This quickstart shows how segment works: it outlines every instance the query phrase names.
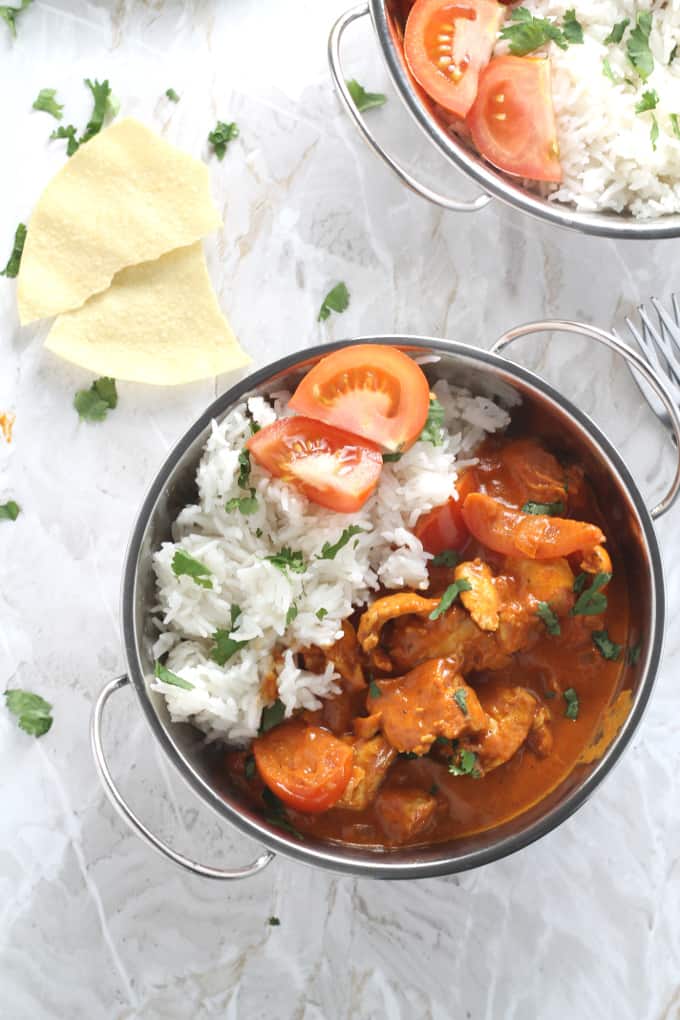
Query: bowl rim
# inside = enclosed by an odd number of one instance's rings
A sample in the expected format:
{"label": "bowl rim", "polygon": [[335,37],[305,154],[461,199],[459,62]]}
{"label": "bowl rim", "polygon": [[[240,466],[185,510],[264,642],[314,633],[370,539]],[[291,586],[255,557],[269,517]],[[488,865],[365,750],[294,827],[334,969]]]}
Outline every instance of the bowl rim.
{"label": "bowl rim", "polygon": [[454,140],[425,109],[413,87],[392,39],[386,8],[387,0],[367,0],[372,23],[392,82],[400,98],[419,127],[434,144],[444,157],[451,161],[467,176],[481,186],[486,193],[536,218],[592,236],[634,240],[656,240],[680,236],[680,212],[652,219],[640,220],[614,212],[594,212],[580,211],[567,204],[553,202],[536,195],[481,160],[473,158],[462,144]]}
{"label": "bowl rim", "polygon": [[[135,520],[126,551],[121,589],[121,616],[124,648],[129,676],[150,727],[167,757],[202,801],[241,832],[283,856],[338,873],[377,878],[399,879],[432,877],[462,872],[489,864],[526,847],[563,823],[583,804],[617,764],[642,719],[655,682],[662,651],[665,627],[665,587],[660,551],[650,512],[623,459],[595,422],[538,375],[508,359],[478,347],[440,338],[406,334],[373,334],[317,345],[285,356],[247,376],[216,398],[183,434],[170,451],[150,485]],[[141,665],[135,611],[139,561],[144,537],[157,504],[185,451],[209,428],[211,421],[224,415],[255,388],[282,374],[340,348],[362,344],[388,344],[458,357],[474,365],[482,364],[532,387],[561,411],[569,414],[580,431],[585,432],[624,487],[637,514],[651,575],[649,615],[652,635],[641,671],[642,679],[625,722],[588,777],[549,812],[525,828],[483,848],[470,850],[456,858],[447,857],[409,862],[395,859],[391,851],[366,851],[366,860],[353,855],[354,846],[344,853],[341,844],[328,843],[321,848],[307,846],[241,814],[212,788],[177,749],[154,709]],[[426,848],[431,853],[438,845],[433,843]],[[413,847],[415,856],[424,847]]]}

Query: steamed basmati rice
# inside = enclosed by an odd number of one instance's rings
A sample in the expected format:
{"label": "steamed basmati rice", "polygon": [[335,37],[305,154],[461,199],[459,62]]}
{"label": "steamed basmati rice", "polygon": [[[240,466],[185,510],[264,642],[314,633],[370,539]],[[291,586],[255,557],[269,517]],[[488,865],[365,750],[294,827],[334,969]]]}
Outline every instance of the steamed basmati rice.
{"label": "steamed basmati rice", "polygon": [[[159,599],[154,615],[160,634],[153,650],[157,658],[167,655],[166,666],[193,686],[188,690],[153,679],[151,687],[165,696],[173,721],[191,721],[210,738],[241,746],[257,734],[265,701],[262,683],[273,674],[287,718],[297,708],[316,709],[321,699],[339,690],[332,663],[319,675],[297,666],[294,651],[307,645],[329,646],[341,636],[342,621],[357,607],[370,601],[379,589],[425,588],[428,557],[412,530],[419,516],[455,494],[455,476],[486,434],[507,427],[509,414],[488,398],[440,382],[433,388],[446,413],[442,445],[419,440],[399,461],[385,464],[377,491],[357,513],[346,516],[317,506],[288,484],[269,475],[253,461],[249,484],[256,491],[257,509],[250,515],[225,510],[228,500],[245,495],[238,485],[239,456],[250,433],[251,418],[262,427],[285,414],[286,394],[274,397],[271,404],[259,397],[238,406],[219,423],[215,421],[197,472],[198,504],[183,509],[173,527],[173,542],[165,542],[154,558]],[[233,605],[241,609],[232,632],[233,640],[247,642],[222,667],[211,658],[214,631],[229,628]],[[201,587],[190,576],[176,576],[172,568],[173,555],[180,548],[210,568],[212,588]],[[303,554],[304,572],[283,571],[265,559],[286,547]],[[331,559],[318,558],[324,543],[336,543],[349,524],[363,528]]]}

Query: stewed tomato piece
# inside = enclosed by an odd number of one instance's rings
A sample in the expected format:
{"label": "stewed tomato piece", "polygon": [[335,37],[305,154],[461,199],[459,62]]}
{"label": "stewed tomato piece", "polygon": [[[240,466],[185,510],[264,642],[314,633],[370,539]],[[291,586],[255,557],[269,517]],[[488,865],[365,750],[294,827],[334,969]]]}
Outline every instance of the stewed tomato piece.
{"label": "stewed tomato piece", "polygon": [[436,555],[449,550],[460,551],[465,545],[469,536],[469,530],[463,518],[462,507],[466,496],[476,488],[477,482],[474,469],[469,469],[463,473],[456,486],[458,495],[457,499],[451,498],[445,503],[434,508],[420,517],[415,525],[415,533],[426,551]]}
{"label": "stewed tomato piece", "polygon": [[379,447],[345,431],[302,416],[296,416],[278,420],[255,433],[246,444],[253,457],[272,474],[296,486],[310,499],[320,505],[342,513],[350,513],[359,509],[377,487],[382,467],[382,455]]}
{"label": "stewed tomato piece", "polygon": [[443,108],[462,118],[466,116],[475,100],[480,72],[490,60],[500,25],[505,15],[505,8],[494,0],[415,0],[407,21],[404,36],[404,53],[412,74],[431,98]]}
{"label": "stewed tomato piece", "polygon": [[562,178],[552,99],[550,61],[543,57],[523,57],[508,55],[493,59],[480,76],[477,98],[468,116],[467,121],[474,143],[481,155],[498,168],[514,175],[542,181],[559,182]]}
{"label": "stewed tomato piece", "polygon": [[382,345],[360,344],[340,349],[321,359],[302,380],[289,403],[290,407],[299,413],[356,434],[391,452],[406,450],[414,443],[425,425],[429,408],[429,384],[422,370],[411,358],[396,348]]}
{"label": "stewed tomato piece", "polygon": [[276,726],[253,742],[253,751],[258,772],[264,783],[287,805],[300,811],[314,813],[325,811],[334,805],[345,790],[352,772],[354,754],[352,745],[339,739],[325,729],[295,719]]}

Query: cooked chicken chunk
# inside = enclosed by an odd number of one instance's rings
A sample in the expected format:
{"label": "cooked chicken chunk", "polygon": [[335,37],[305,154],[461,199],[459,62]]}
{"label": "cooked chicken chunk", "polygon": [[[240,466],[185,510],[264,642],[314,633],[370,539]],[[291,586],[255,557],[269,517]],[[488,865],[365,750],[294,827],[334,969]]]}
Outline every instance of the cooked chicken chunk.
{"label": "cooked chicken chunk", "polygon": [[538,701],[527,689],[520,687],[505,688],[485,705],[489,723],[486,729],[478,738],[466,737],[461,742],[463,746],[477,754],[482,771],[486,773],[507,762],[527,740],[538,709]]}
{"label": "cooked chicken chunk", "polygon": [[356,633],[350,621],[343,621],[343,636],[328,648],[323,649],[326,659],[333,663],[337,671],[345,682],[344,686],[346,690],[358,690],[365,686],[365,680],[360,660],[360,653]]}
{"label": "cooked chicken chunk", "polygon": [[373,801],[397,753],[381,734],[369,740],[357,740],[354,745],[354,758],[351,776],[343,794],[334,806],[357,811],[363,810]]}
{"label": "cooked chicken chunk", "polygon": [[574,604],[573,587],[574,575],[566,558],[539,561],[526,558],[507,558],[505,562],[505,571],[516,580],[518,601],[531,607],[534,612],[536,603],[545,601],[558,616],[566,616]]}
{"label": "cooked chicken chunk", "polygon": [[463,605],[469,612],[474,622],[484,631],[497,631],[499,624],[500,597],[494,583],[494,578],[489,565],[478,558],[473,561],[459,564],[456,568],[454,574],[455,581],[466,580],[470,585],[470,590],[461,592],[460,599]]}
{"label": "cooked chicken chunk", "polygon": [[416,836],[424,832],[433,818],[437,803],[435,797],[421,790],[404,787],[381,790],[376,801],[376,811],[388,843],[401,844],[411,841]]}
{"label": "cooked chicken chunk", "polygon": [[429,599],[412,592],[405,592],[378,599],[362,614],[358,629],[358,639],[365,653],[371,653],[377,646],[379,641],[382,628],[387,621],[406,615],[427,615],[437,607],[439,599]]}

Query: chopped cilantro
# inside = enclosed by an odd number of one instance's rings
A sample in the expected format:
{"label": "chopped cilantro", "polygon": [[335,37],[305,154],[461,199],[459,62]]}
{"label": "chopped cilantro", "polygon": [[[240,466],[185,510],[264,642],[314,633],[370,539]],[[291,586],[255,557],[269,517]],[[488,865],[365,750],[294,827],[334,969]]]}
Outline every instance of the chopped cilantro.
{"label": "chopped cilantro", "polygon": [[100,132],[107,114],[115,115],[119,107],[117,101],[112,98],[110,86],[108,80],[101,82],[96,80],[85,79],[85,83],[92,93],[93,101],[93,110],[84,132],[78,143],[83,144]]}
{"label": "chopped cilantro", "polygon": [[268,924],[271,926],[280,926],[281,923],[279,918],[276,916],[270,916],[268,920]]}
{"label": "chopped cilantro", "polygon": [[590,575],[584,572],[580,572],[576,577],[573,584],[573,592],[577,594],[581,593],[585,587]]}
{"label": "chopped cilantro", "polygon": [[32,0],[21,0],[20,5],[18,6],[0,5],[0,19],[4,20],[9,27],[12,35],[16,38],[16,17],[22,12],[32,3]]}
{"label": "chopped cilantro", "polygon": [[644,92],[641,99],[635,106],[635,113],[640,114],[655,109],[658,104],[659,98],[656,90],[651,89]]}
{"label": "chopped cilantro", "polygon": [[565,513],[565,502],[559,501],[548,503],[543,503],[528,501],[522,507],[522,512],[527,514],[556,516]]}
{"label": "chopped cilantro", "polygon": [[471,583],[466,579],[462,578],[447,587],[438,604],[435,608],[429,615],[429,620],[436,620],[448,610],[461,592],[467,591],[471,590]]}
{"label": "chopped cilantro", "polygon": [[382,691],[378,686],[374,679],[372,679],[369,685],[369,694],[371,698],[377,698],[382,696]]}
{"label": "chopped cilantro", "polygon": [[255,777],[256,771],[256,765],[253,753],[246,756],[244,763],[244,773],[246,780],[251,780]]}
{"label": "chopped cilantro", "polygon": [[481,775],[477,755],[468,749],[462,750],[449,761],[448,768],[451,775],[458,776],[462,776],[466,775],[478,779]]}
{"label": "chopped cilantro", "polygon": [[287,547],[283,547],[278,553],[265,557],[266,560],[283,572],[289,570],[295,573],[304,573],[306,568],[301,551],[294,551]]}
{"label": "chopped cilantro", "polygon": [[543,601],[538,601],[537,614],[544,624],[549,635],[554,636],[559,636],[561,632],[559,621],[556,615],[547,602]]}
{"label": "chopped cilantro", "polygon": [[572,720],[577,720],[579,713],[579,698],[575,688],[569,688],[563,692],[563,696],[566,702],[565,717]]}
{"label": "chopped cilantro", "polygon": [[324,619],[328,614],[328,610],[322,607],[317,610],[315,615],[320,621]]}
{"label": "chopped cilantro", "polygon": [[262,797],[264,804],[264,818],[271,824],[289,833],[302,841],[303,835],[293,825],[288,817],[285,807],[276,795],[266,786],[262,793]]}
{"label": "chopped cilantro", "polygon": [[367,92],[360,83],[354,79],[346,81],[348,90],[359,112],[364,112],[370,109],[384,105],[386,101],[386,96],[381,93],[375,93]]}
{"label": "chopped cilantro", "polygon": [[24,246],[27,232],[27,228],[23,223],[19,223],[16,229],[14,239],[13,248],[7,263],[4,269],[0,271],[0,275],[10,278],[15,278],[18,274]]}
{"label": "chopped cilantro", "polygon": [[350,295],[347,287],[344,282],[340,282],[327,293],[321,305],[318,315],[317,321],[321,322],[327,320],[330,316],[331,312],[341,313],[345,311],[349,305],[350,301]]}
{"label": "chopped cilantro", "polygon": [[298,609],[297,605],[294,601],[290,606],[287,612],[286,617],[286,626],[290,625],[296,618],[298,614]]}
{"label": "chopped cilantro", "polygon": [[218,121],[215,127],[208,136],[208,140],[211,144],[217,157],[220,161],[224,158],[228,144],[234,139],[238,137],[240,132],[238,126],[233,122],[230,123]]}
{"label": "chopped cilantro", "polygon": [[225,508],[228,513],[237,511],[246,516],[254,514],[258,508],[258,501],[255,493],[255,489],[250,488],[250,496],[239,497],[235,497],[227,501]]}
{"label": "chopped cilantro", "polygon": [[278,697],[273,704],[264,707],[262,712],[259,733],[264,734],[274,727],[278,725],[283,721],[285,714],[285,707],[282,701]]}
{"label": "chopped cilantro", "polygon": [[628,59],[642,81],[646,81],[652,73],[654,65],[654,58],[649,43],[652,21],[652,15],[650,11],[640,11],[637,15],[635,27],[630,31],[626,47]]}
{"label": "chopped cilantro", "polygon": [[194,690],[194,685],[175,673],[169,670],[158,661],[155,662],[154,676],[162,682],[186,690]]}
{"label": "chopped cilantro", "polygon": [[[605,611],[607,607],[607,597],[599,590],[611,581],[612,573],[599,572],[594,575],[590,588],[582,590],[580,595],[571,611],[571,615],[597,615]],[[576,584],[579,580],[578,576],[573,586],[576,591]]]}
{"label": "chopped cilantro", "polygon": [[257,538],[263,537],[262,536],[263,534],[263,530],[262,529],[258,527],[255,533]]}
{"label": "chopped cilantro", "polygon": [[52,705],[37,694],[19,689],[11,689],[4,692],[8,710],[16,717],[19,727],[28,734],[39,737],[48,732],[53,722],[51,713]]}
{"label": "chopped cilantro", "polygon": [[348,544],[351,539],[358,534],[363,533],[367,530],[357,525],[351,525],[344,530],[337,542],[333,544],[326,542],[323,544],[321,552],[316,558],[323,560],[334,560],[338,552]]}
{"label": "chopped cilantro", "polygon": [[630,18],[626,18],[615,24],[609,34],[605,37],[604,42],[605,45],[614,44],[618,44],[621,42],[626,29],[630,23]]}
{"label": "chopped cilantro", "polygon": [[228,629],[218,629],[212,635],[214,644],[210,654],[212,659],[220,666],[224,666],[233,656],[238,651],[249,643],[248,640],[237,640],[231,637],[231,633],[234,628],[235,621],[234,616],[234,607],[232,606],[232,616],[231,627]]}
{"label": "chopped cilantro", "polygon": [[79,142],[77,138],[77,130],[75,126],[71,124],[66,126],[60,126],[51,133],[50,140],[63,139],[67,139],[68,141],[66,152],[69,157],[75,153],[79,147]]}
{"label": "chopped cilantro", "polygon": [[208,589],[214,587],[210,578],[211,571],[207,566],[181,549],[177,549],[174,554],[171,565],[175,576],[190,576],[198,586]]}
{"label": "chopped cilantro", "polygon": [[453,696],[463,715],[467,717],[469,715],[469,711],[467,703],[467,691],[462,687],[455,689]]}
{"label": "chopped cilantro", "polygon": [[525,7],[519,7],[512,10],[510,17],[511,24],[506,24],[500,32],[500,39],[508,41],[510,53],[518,56],[522,56],[534,51],[550,41],[554,42],[560,49],[567,49],[568,41],[563,31],[555,22],[541,18],[535,18]]}
{"label": "chopped cilantro", "polygon": [[673,132],[676,138],[680,139],[680,125],[679,121],[678,114],[674,113],[669,114]]}
{"label": "chopped cilantro", "polygon": [[428,414],[425,425],[419,437],[419,441],[425,441],[429,442],[434,446],[439,446],[443,444],[444,438],[443,433],[444,411],[442,406],[434,396],[430,396],[430,400]]}
{"label": "chopped cilantro", "polygon": [[568,43],[572,45],[577,44],[582,44],[584,40],[582,27],[576,18],[575,8],[570,8],[565,12],[562,25],[564,37]]}
{"label": "chopped cilantro", "polygon": [[402,458],[403,454],[402,452],[393,452],[391,453],[383,453],[382,456],[383,463],[391,463],[398,462]]}
{"label": "chopped cilantro", "polygon": [[593,641],[603,658],[607,660],[614,661],[619,660],[622,650],[622,646],[612,641],[609,637],[607,630],[593,631],[592,636]]}
{"label": "chopped cilantro", "polygon": [[15,521],[21,511],[19,505],[14,501],[12,500],[0,505],[0,520],[4,519],[7,520]]}
{"label": "chopped cilantro", "polygon": [[457,551],[450,549],[451,550],[446,550],[434,556],[431,562],[433,566],[455,567],[459,560],[459,555]]}
{"label": "chopped cilantro", "polygon": [[61,120],[63,115],[63,105],[56,100],[56,89],[45,88],[41,89],[36,99],[32,104],[32,108],[38,111],[46,112],[58,120]]}
{"label": "chopped cilantro", "polygon": [[117,407],[118,399],[115,380],[109,377],[103,377],[94,381],[89,390],[80,390],[75,394],[73,405],[82,421],[97,422],[105,419],[109,411]]}
{"label": "chopped cilantro", "polygon": [[180,100],[180,97],[178,93],[171,87],[166,90],[165,94],[168,99],[177,104]]}
{"label": "chopped cilantro", "polygon": [[246,447],[240,451],[238,456],[239,472],[237,483],[240,488],[250,488],[249,484],[252,467],[250,454]]}
{"label": "chopped cilantro", "polygon": [[651,120],[650,135],[650,139],[653,151],[656,151],[656,143],[658,139],[659,135],[659,128],[657,118],[653,113]]}
{"label": "chopped cilantro", "polygon": [[617,84],[620,80],[611,67],[610,63],[608,58],[603,58],[602,63],[602,69],[603,73],[612,83]]}
{"label": "chopped cilantro", "polygon": [[678,54],[679,44],[676,43],[673,47],[669,56],[668,65],[672,63]]}

